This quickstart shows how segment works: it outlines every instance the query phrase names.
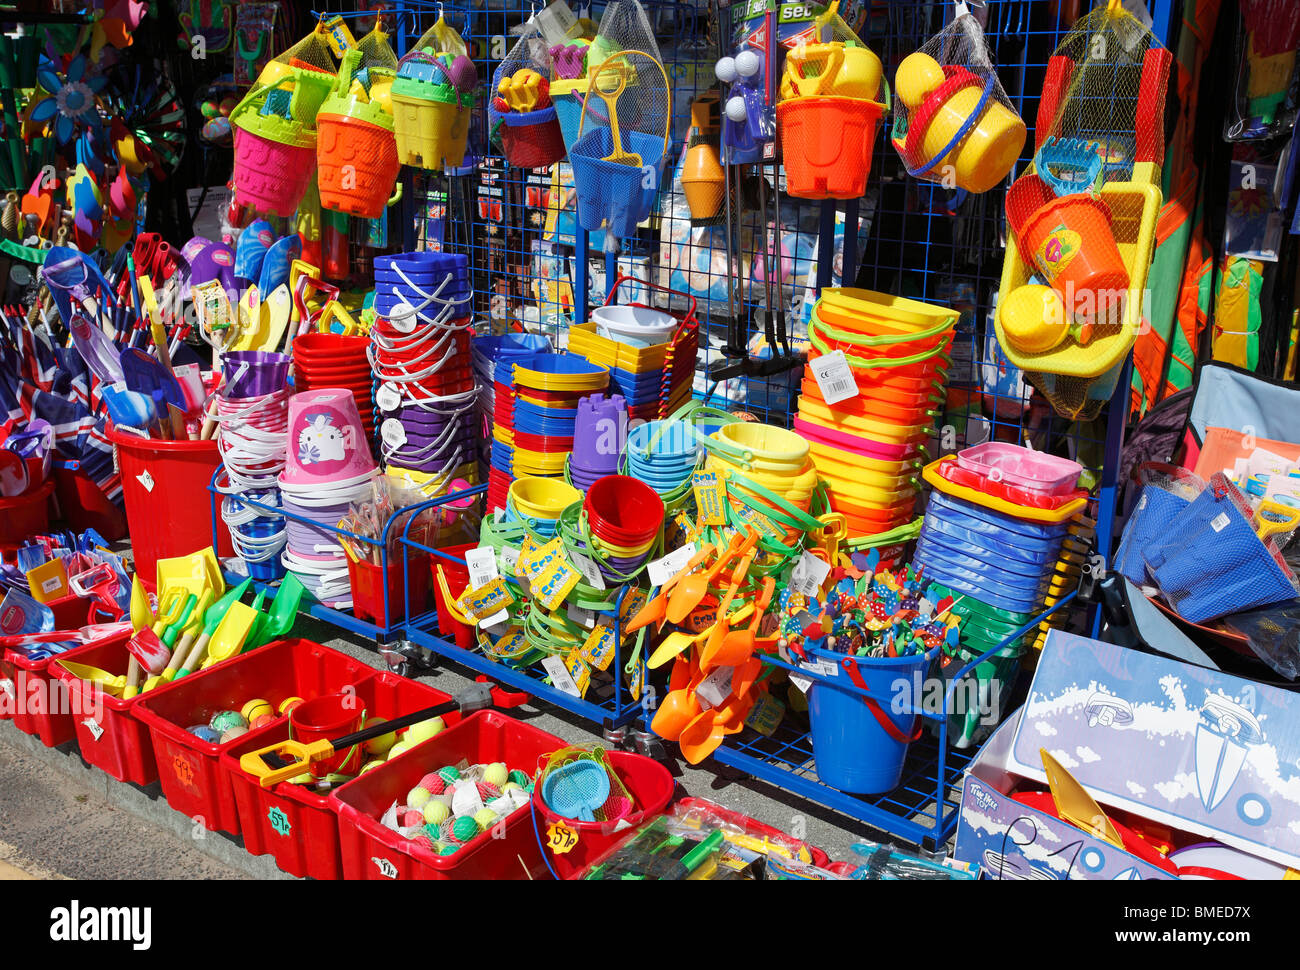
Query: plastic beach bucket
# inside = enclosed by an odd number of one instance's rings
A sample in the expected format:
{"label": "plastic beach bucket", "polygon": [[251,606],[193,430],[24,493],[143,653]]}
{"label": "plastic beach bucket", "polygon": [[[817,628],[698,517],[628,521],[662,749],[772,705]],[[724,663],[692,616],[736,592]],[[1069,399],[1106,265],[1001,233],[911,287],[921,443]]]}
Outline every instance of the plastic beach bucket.
{"label": "plastic beach bucket", "polygon": [[875,102],[839,97],[797,97],[777,104],[777,119],[787,176],[788,193],[794,197],[818,200],[833,199],[860,199],[866,191],[877,127],[885,106]]}
{"label": "plastic beach bucket", "polygon": [[1104,201],[1085,193],[1077,193],[1055,199],[1038,208],[1023,224],[1021,236],[1027,259],[1041,271],[1066,301],[1066,308],[1077,319],[1107,318],[1111,308],[1120,302],[1129,285],[1130,278],[1113,236],[1111,209]]}
{"label": "plastic beach bucket", "polygon": [[[358,731],[362,727],[363,713],[354,692],[321,695],[303,702],[290,711],[290,731],[293,739],[306,744],[320,740],[333,740]],[[336,752],[327,758],[312,760],[309,771],[315,778],[322,778],[334,773],[354,774],[360,766],[363,748],[360,744]]]}

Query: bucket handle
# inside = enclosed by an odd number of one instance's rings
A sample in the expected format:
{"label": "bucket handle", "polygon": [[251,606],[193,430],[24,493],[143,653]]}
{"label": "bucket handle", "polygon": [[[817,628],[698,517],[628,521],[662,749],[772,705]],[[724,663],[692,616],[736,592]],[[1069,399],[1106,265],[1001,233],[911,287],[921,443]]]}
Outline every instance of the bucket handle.
{"label": "bucket handle", "polygon": [[980,99],[949,142],[928,161],[915,168],[907,164],[906,157],[900,152],[908,172],[912,177],[922,177],[960,144],[967,136],[985,112],[998,77],[991,73],[982,91]]}
{"label": "bucket handle", "polygon": [[[845,59],[842,42],[831,42],[825,46],[829,46],[830,51],[825,68],[815,79],[815,88],[809,96],[824,96],[827,83],[834,80],[842,67]],[[805,46],[801,45],[791,50],[787,55],[787,59],[791,58],[797,53],[802,53],[802,58],[796,61],[801,66],[807,63],[807,50]],[[797,95],[804,97],[804,93],[797,82],[792,78],[792,83]]]}
{"label": "bucket handle", "polygon": [[[873,697],[865,697],[865,703],[883,730],[895,741],[902,744],[909,744],[919,739],[923,730],[923,722],[918,718],[913,733],[909,736],[904,734],[888,717]],[[858,667],[857,658],[852,656],[841,657],[840,664],[856,687],[864,693],[871,693]]]}

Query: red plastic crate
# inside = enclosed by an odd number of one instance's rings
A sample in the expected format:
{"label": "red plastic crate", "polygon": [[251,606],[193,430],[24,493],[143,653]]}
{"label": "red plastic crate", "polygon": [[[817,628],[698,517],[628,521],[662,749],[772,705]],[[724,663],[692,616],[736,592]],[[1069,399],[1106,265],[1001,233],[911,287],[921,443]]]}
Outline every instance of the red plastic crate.
{"label": "red plastic crate", "polygon": [[[408,585],[405,581],[407,568],[401,553],[389,553],[386,573],[379,563],[348,560],[348,569],[353,601],[353,612],[358,618],[370,620],[376,624],[385,627],[406,618],[406,600]],[[414,616],[427,611],[431,590],[431,574],[427,553],[412,549],[408,554],[411,578],[409,593]],[[385,612],[385,586],[387,587],[388,608]]]}
{"label": "red plastic crate", "polygon": [[[55,658],[74,659],[74,655],[89,648],[79,647],[47,659],[33,660],[16,650],[4,649],[0,665],[0,680],[12,685],[13,692],[0,703],[11,716],[17,728],[27,734],[38,737],[46,747],[55,747],[71,741],[76,736],[75,717],[82,710],[80,697],[74,700],[61,680],[54,676],[50,668]],[[124,633],[107,642],[123,648],[130,634]],[[6,685],[0,683],[0,689],[9,690]]]}
{"label": "red plastic crate", "polygon": [[[187,730],[188,726],[208,722],[215,713],[230,709],[238,710],[251,699],[264,698],[276,709],[287,697],[298,696],[306,700],[354,686],[374,672],[372,668],[347,655],[311,641],[296,639],[274,642],[144,695],[135,708],[135,716],[148,725],[163,793],[172,808],[200,821],[209,830],[241,834],[230,776],[220,765],[220,753],[229,745],[243,742],[240,738],[223,745],[204,742]],[[247,736],[261,736],[275,728],[274,723]]]}
{"label": "red plastic crate", "polygon": [[93,666],[115,674],[126,673],[130,658],[125,637],[103,643],[85,646],[53,658],[50,665],[50,677],[61,680],[82,711],[98,707],[95,716],[74,718],[75,733],[83,759],[120,781],[146,785],[158,780],[158,769],[149,729],[134,716],[134,708],[146,696],[141,694],[127,700],[104,693],[99,687],[74,675],[60,664],[64,660]]}
{"label": "red plastic crate", "polygon": [[345,879],[508,879],[547,878],[548,872],[532,825],[530,805],[521,807],[505,819],[504,837],[494,837],[494,831],[484,832],[451,856],[436,856],[382,825],[379,820],[394,801],[403,799],[425,774],[463,759],[472,764],[500,761],[534,775],[539,759],[566,744],[560,738],[498,712],[480,711],[446,731],[336,790]]}
{"label": "red plastic crate", "polygon": [[[235,742],[221,756],[222,767],[230,776],[246,851],[254,855],[272,855],[280,869],[294,876],[321,879],[342,879],[342,865],[337,802],[329,795],[320,795],[304,786],[284,782],[266,789],[239,767],[239,758],[244,754],[288,738],[288,721],[282,720],[273,727]],[[449,695],[424,684],[386,672],[379,672],[357,685],[357,699],[368,718],[379,717],[388,720],[449,701]],[[449,727],[460,720],[459,712],[441,715]]]}

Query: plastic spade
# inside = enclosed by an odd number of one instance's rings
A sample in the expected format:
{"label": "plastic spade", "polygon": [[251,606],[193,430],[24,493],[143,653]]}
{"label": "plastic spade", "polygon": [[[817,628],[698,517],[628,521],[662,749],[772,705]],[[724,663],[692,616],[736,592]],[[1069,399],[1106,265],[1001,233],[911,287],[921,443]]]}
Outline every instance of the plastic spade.
{"label": "plastic spade", "polygon": [[[252,583],[252,579],[246,579],[212,604],[204,613],[203,630],[188,648],[188,653],[175,675],[174,679],[178,679],[197,669],[207,650],[210,641],[226,613],[236,604]],[[184,639],[178,649],[186,647]]]}
{"label": "plastic spade", "polygon": [[675,587],[669,600],[666,615],[669,622],[679,625],[698,606],[717,577],[736,555],[742,555],[750,550],[757,541],[757,532],[750,532],[742,536],[738,534],[734,535],[729,545],[710,568],[702,573],[694,573],[686,577]]}
{"label": "plastic spade", "polygon": [[1051,794],[1060,818],[1118,847],[1123,847],[1122,838],[1112,822],[1082,785],[1045,749],[1039,749]]}
{"label": "plastic spade", "polygon": [[[692,645],[702,642],[711,635],[716,626],[716,622],[697,634],[686,633],[681,631],[673,631],[662,641],[647,661],[647,668],[656,669],[679,655]],[[741,622],[752,610],[752,605],[746,604],[728,619],[728,623]]]}
{"label": "plastic spade", "polygon": [[237,602],[232,605],[216,628],[209,642],[207,659],[203,664],[204,668],[234,656],[240,652],[253,625],[259,615],[258,610]]}
{"label": "plastic spade", "polygon": [[113,675],[102,669],[69,661],[60,660],[60,665],[78,678],[89,682],[101,688],[104,692],[114,696],[121,696],[125,688],[127,679],[125,675]]}
{"label": "plastic spade", "polygon": [[213,590],[204,590],[197,600],[180,627],[171,627],[168,632],[179,631],[180,636],[167,666],[160,675],[165,683],[173,680],[197,637],[202,633],[205,614],[215,598]]}
{"label": "plastic spade", "polygon": [[775,588],[775,579],[769,576],[765,578],[762,590],[754,606],[754,614],[748,627],[740,630],[731,630],[723,637],[711,636],[701,655],[701,663],[703,667],[734,666],[746,662],[753,653],[758,627],[771,601]]}
{"label": "plastic spade", "polygon": [[290,573],[283,579],[271,605],[269,613],[263,617],[255,631],[250,634],[247,649],[251,649],[280,638],[289,633],[296,619],[303,595],[307,591],[296,575]]}
{"label": "plastic spade", "polygon": [[658,592],[629,622],[626,632],[631,633],[649,625],[660,621],[664,618],[669,596],[679,582],[689,574],[716,551],[712,545],[704,544],[696,553],[685,567],[667,581]]}
{"label": "plastic spade", "polygon": [[152,671],[152,675],[145,683],[142,689],[146,693],[155,688],[163,679],[163,674],[169,669],[173,670],[178,662],[175,648],[179,637],[192,616],[198,611],[198,598],[194,593],[186,594],[180,615],[165,628],[160,638],[162,644],[168,654],[167,662],[162,671]]}

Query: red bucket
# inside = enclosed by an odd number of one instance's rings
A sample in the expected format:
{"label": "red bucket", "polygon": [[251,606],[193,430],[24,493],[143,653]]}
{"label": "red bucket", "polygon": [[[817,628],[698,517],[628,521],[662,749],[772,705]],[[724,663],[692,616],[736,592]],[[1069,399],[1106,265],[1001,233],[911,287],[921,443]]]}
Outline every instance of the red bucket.
{"label": "red bucket", "polygon": [[49,530],[49,499],[54,490],[55,483],[52,477],[27,493],[11,498],[0,498],[0,548],[13,549],[21,545],[32,536],[46,534]]}
{"label": "red bucket", "polygon": [[794,197],[818,200],[833,199],[853,200],[865,195],[877,127],[884,109],[880,103],[838,97],[801,97],[777,104],[778,129],[786,169],[788,194]]}
{"label": "red bucket", "polygon": [[[411,568],[411,581],[409,588],[405,582],[406,568],[402,554],[389,552],[386,582],[383,567],[378,563],[348,560],[348,570],[353,597],[353,612],[359,618],[368,619],[385,628],[406,618],[406,597],[409,592],[413,615],[424,613],[428,603],[430,573],[426,564],[427,554],[416,550],[408,552]],[[384,604],[385,586],[388,594],[388,612]]]}
{"label": "red bucket", "polygon": [[[140,438],[110,429],[107,436],[114,447],[119,467],[136,571],[148,586],[155,584],[156,562],[160,559],[188,555],[211,546],[213,537],[208,485],[221,460],[216,441],[168,441]],[[218,558],[232,557],[234,553],[226,525],[217,519]]]}
{"label": "red bucket", "polygon": [[[360,730],[362,722],[362,709],[355,692],[341,692],[317,696],[294,707],[289,714],[290,732],[294,739],[305,744],[321,740],[332,741]],[[354,774],[359,770],[363,751],[362,745],[353,745],[324,758],[312,760],[309,770],[314,777],[323,778],[333,773]]]}
{"label": "red bucket", "polygon": [[510,164],[523,168],[539,168],[548,167],[562,160],[567,155],[562,130],[553,108],[529,113],[545,117],[530,124],[513,125],[504,119],[499,129],[504,156]]}
{"label": "red bucket", "polygon": [[629,476],[612,475],[599,478],[588,490],[584,504],[592,533],[598,538],[613,544],[623,546],[637,546],[651,540],[662,524],[665,513],[662,498],[647,484]]}
{"label": "red bucket", "polygon": [[236,203],[250,207],[261,213],[287,217],[292,216],[300,203],[315,169],[316,151],[314,146],[299,147],[276,142],[245,130],[235,124],[234,129],[234,179]]}
{"label": "red bucket", "polygon": [[124,508],[108,499],[101,488],[79,470],[55,466],[54,472],[55,493],[60,515],[70,528],[78,532],[93,528],[109,541],[116,541],[126,536],[127,528]]}

